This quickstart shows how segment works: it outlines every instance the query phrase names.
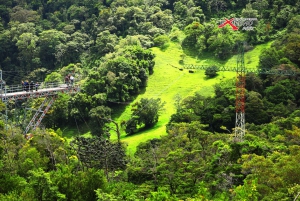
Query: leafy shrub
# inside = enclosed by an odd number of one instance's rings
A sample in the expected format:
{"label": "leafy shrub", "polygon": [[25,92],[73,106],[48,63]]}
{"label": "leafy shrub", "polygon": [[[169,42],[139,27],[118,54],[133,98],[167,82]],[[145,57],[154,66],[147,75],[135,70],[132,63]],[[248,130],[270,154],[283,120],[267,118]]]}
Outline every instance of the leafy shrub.
{"label": "leafy shrub", "polygon": [[159,35],[161,36],[156,36],[158,37],[154,38],[154,46],[159,47],[161,49],[165,49],[169,46],[168,44],[170,40],[169,39],[167,35]]}
{"label": "leafy shrub", "polygon": [[217,66],[214,65],[210,67],[205,70],[205,75],[210,78],[212,78],[216,76],[218,71],[218,70]]}

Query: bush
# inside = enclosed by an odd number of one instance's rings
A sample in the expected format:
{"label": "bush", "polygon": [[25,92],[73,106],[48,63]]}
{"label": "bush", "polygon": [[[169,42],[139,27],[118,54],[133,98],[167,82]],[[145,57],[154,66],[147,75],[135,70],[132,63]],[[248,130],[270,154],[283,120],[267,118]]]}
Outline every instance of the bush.
{"label": "bush", "polygon": [[218,71],[218,70],[217,66],[210,66],[212,67],[208,67],[205,71],[205,75],[210,78],[212,78],[216,76]]}
{"label": "bush", "polygon": [[181,31],[177,28],[173,28],[169,36],[170,36],[170,40],[174,42],[179,42],[180,41],[179,37],[180,39]]}
{"label": "bush", "polygon": [[168,46],[169,41],[170,41],[168,37],[169,36],[163,35],[159,35],[161,36],[156,36],[158,37],[154,38],[154,46],[158,47],[162,49],[166,49]]}

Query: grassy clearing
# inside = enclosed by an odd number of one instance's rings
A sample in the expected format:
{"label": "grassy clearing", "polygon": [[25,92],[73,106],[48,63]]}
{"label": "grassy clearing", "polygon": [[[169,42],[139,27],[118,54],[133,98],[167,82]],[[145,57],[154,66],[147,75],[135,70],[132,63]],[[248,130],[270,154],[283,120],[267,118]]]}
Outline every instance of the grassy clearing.
{"label": "grassy clearing", "polygon": [[[268,42],[268,43],[263,44],[255,46],[256,47],[252,50],[247,52],[246,51],[244,55],[244,59],[245,67],[248,68],[257,68],[257,67],[259,63],[259,56],[262,50],[267,48],[271,46],[272,42]],[[225,64],[225,66],[231,66],[235,67],[237,63],[237,55],[235,55],[229,59]]]}
{"label": "grassy clearing", "polygon": [[[205,96],[209,96],[213,95],[213,85],[225,79],[232,78],[235,76],[235,72],[220,72],[216,78],[211,79],[207,79],[203,71],[197,71],[194,73],[190,73],[186,70],[180,71],[179,69],[171,66],[180,66],[178,63],[183,53],[180,45],[175,43],[170,43],[170,46],[164,51],[162,51],[158,48],[152,48],[152,51],[156,56],[155,60],[156,64],[154,70],[154,74],[149,77],[148,85],[145,91],[137,97],[135,101],[137,101],[143,98],[161,98],[161,100],[165,102],[165,110],[161,115],[157,124],[151,129],[142,131],[132,136],[128,136],[123,132],[121,136],[123,142],[128,144],[128,153],[134,153],[137,145],[142,142],[155,138],[158,138],[163,135],[166,135],[166,131],[165,126],[168,122],[171,115],[175,113],[174,98],[178,95],[183,98],[198,92]],[[199,60],[186,56],[185,63],[210,64],[218,62],[218,61],[213,62],[213,58],[204,56]],[[115,117],[115,121],[119,122],[130,119],[131,108],[129,104],[119,117]],[[113,139],[116,139],[116,136],[112,136]]]}
{"label": "grassy clearing", "polygon": [[[132,155],[135,151],[138,144],[154,138],[159,138],[164,135],[166,135],[166,130],[165,126],[168,122],[171,115],[175,113],[174,97],[178,95],[183,98],[192,95],[197,92],[205,96],[209,96],[213,95],[213,86],[223,80],[234,78],[236,76],[235,72],[219,72],[217,77],[211,79],[207,79],[203,71],[197,71],[194,73],[190,73],[186,70],[181,71],[173,66],[179,67],[179,60],[182,59],[183,52],[180,45],[177,43],[170,43],[169,47],[163,51],[156,47],[151,49],[156,56],[155,60],[156,64],[154,70],[154,74],[149,77],[147,88],[139,95],[136,98],[134,102],[138,101],[142,98],[161,98],[162,101],[165,101],[165,109],[161,115],[157,124],[151,129],[141,131],[135,135],[127,136],[123,130],[121,134],[121,140],[129,145],[128,146],[127,152]],[[188,64],[209,65],[214,64],[220,66],[236,66],[236,55],[231,58],[227,61],[216,60],[211,54],[203,54],[197,58],[193,58],[188,56],[184,57],[184,62]],[[258,56],[263,49],[271,45],[271,43],[256,46],[253,50],[245,53],[245,65],[249,68],[256,68],[258,64],[259,60]],[[129,120],[131,113],[131,105],[120,105],[119,107],[115,107],[113,113],[113,119],[119,123],[123,120]],[[67,130],[64,132],[64,136],[69,137],[76,135],[77,130]],[[111,139],[117,139],[116,134],[112,134]],[[90,132],[85,132],[84,136],[90,136]]]}

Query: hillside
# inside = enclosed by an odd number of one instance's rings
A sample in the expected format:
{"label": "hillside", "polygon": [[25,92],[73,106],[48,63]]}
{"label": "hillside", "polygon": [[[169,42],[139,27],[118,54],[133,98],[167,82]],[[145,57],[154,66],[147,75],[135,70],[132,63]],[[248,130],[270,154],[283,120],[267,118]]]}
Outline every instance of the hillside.
{"label": "hillside", "polygon": [[[126,133],[122,132],[122,141],[128,144],[128,153],[134,153],[138,144],[154,138],[158,138],[163,135],[166,135],[166,129],[165,125],[169,122],[171,115],[175,113],[175,97],[179,95],[182,99],[195,93],[199,93],[204,96],[211,96],[214,94],[214,90],[213,86],[221,81],[229,80],[234,81],[236,74],[235,72],[219,72],[217,77],[213,78],[207,78],[204,73],[204,71],[195,71],[195,73],[189,73],[188,70],[181,71],[171,66],[180,66],[178,63],[183,53],[179,44],[175,43],[170,43],[170,46],[164,51],[158,48],[151,48],[152,52],[156,55],[155,62],[154,74],[149,77],[147,86],[144,92],[138,96],[134,102],[127,106],[120,116],[114,119],[118,122],[128,119],[131,113],[131,105],[142,98],[160,98],[166,102],[165,109],[162,113],[157,124],[152,128],[138,133],[131,136],[126,137]],[[236,66],[236,56],[234,56],[229,59],[225,63],[217,60],[212,57],[194,58],[188,56],[185,59],[185,63],[191,64],[206,65],[214,64],[219,66],[223,65],[228,66]],[[246,68],[257,68],[258,64],[258,57],[263,49],[269,47],[271,43],[258,45],[252,50],[245,53],[245,60]],[[112,139],[116,139],[116,136],[112,136]]]}
{"label": "hillside", "polygon": [[[41,88],[52,82],[66,82],[58,88],[65,93],[48,94],[50,88],[33,92],[42,96],[37,97],[28,92],[20,92],[20,98],[11,93],[12,100],[2,99],[0,105],[0,201],[143,201],[240,201],[299,200],[300,190],[300,57],[300,0],[257,0],[251,1],[229,0],[162,0],[158,1],[90,0],[55,0],[37,1],[0,0],[0,50],[1,90],[6,96],[15,85],[23,81],[38,82]],[[236,87],[236,72],[217,72],[215,66],[236,67],[239,49],[243,47],[246,68],[268,69],[265,74],[250,74],[238,77],[240,88]],[[205,71],[180,69],[180,64],[206,65],[213,67]],[[62,88],[68,84],[80,86],[80,91]],[[243,118],[235,117],[239,110],[246,120],[244,129]],[[241,133],[237,138],[234,134],[237,128]],[[70,83],[69,76],[75,78],[75,83]],[[242,124],[236,127],[236,119]],[[235,98],[238,91],[240,99]]]}

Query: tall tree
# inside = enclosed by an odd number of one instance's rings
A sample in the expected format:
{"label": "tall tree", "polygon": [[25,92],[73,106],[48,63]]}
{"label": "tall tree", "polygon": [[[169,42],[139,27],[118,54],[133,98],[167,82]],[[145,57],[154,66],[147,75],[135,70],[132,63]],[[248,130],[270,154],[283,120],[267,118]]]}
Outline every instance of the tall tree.
{"label": "tall tree", "polygon": [[92,168],[92,167],[101,169],[105,170],[106,177],[109,179],[109,173],[117,170],[121,170],[125,169],[127,161],[126,160],[126,156],[124,146],[120,143],[112,143],[109,139],[105,139],[102,137],[85,138],[83,137],[76,137],[71,143],[72,148],[76,151],[79,160],[84,168]]}
{"label": "tall tree", "polygon": [[46,30],[42,32],[41,33],[39,38],[40,50],[40,58],[43,66],[47,67],[47,69],[55,69],[56,65],[55,65],[57,60],[54,56],[58,53],[58,49],[60,45],[65,45],[65,44],[67,40],[67,35],[60,31],[55,30],[51,29],[53,30]]}
{"label": "tall tree", "polygon": [[111,121],[109,121],[111,118],[111,110],[109,107],[103,106],[97,106],[96,108],[92,108],[89,113],[90,119],[89,125],[90,125],[92,135],[103,137],[105,138],[110,137],[109,128],[105,125]]}
{"label": "tall tree", "polygon": [[25,33],[21,34],[16,44],[19,50],[19,55],[18,59],[20,60],[20,63],[23,68],[23,70],[31,71],[37,68],[41,65],[39,57],[39,49],[37,44],[38,42],[38,36],[35,35],[31,33]]}
{"label": "tall tree", "polygon": [[262,100],[262,98],[261,94],[258,93],[253,91],[250,91],[247,95],[247,100],[245,111],[246,109],[247,118],[247,122],[249,123],[260,124],[267,123],[269,119],[266,109]]}

